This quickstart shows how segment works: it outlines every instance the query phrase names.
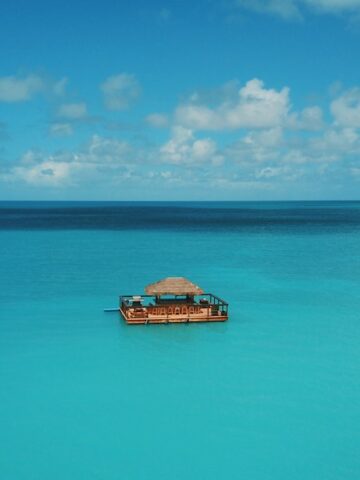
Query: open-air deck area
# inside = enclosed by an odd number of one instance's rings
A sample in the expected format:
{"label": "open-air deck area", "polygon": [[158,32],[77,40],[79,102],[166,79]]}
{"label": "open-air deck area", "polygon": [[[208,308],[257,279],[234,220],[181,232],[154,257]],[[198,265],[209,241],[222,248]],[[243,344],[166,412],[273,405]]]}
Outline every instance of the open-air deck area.
{"label": "open-air deck area", "polygon": [[218,322],[228,320],[228,304],[220,298],[210,293],[205,293],[198,287],[185,279],[176,277],[171,277],[154,284],[149,285],[146,289],[147,295],[124,295],[120,296],[120,311],[126,322],[130,324],[167,323],[208,322]]}

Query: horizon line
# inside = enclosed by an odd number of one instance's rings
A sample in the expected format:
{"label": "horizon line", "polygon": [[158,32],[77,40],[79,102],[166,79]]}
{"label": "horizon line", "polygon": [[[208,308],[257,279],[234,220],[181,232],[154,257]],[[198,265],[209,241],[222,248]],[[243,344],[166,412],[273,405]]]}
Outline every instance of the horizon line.
{"label": "horizon line", "polygon": [[42,199],[26,200],[0,200],[0,203],[24,203],[28,202],[45,203],[91,203],[150,203],[219,203],[255,203],[259,202],[264,203],[279,202],[277,203],[304,202],[360,202],[360,199],[288,199],[290,200],[284,199],[271,200],[267,199],[259,200],[46,200]]}

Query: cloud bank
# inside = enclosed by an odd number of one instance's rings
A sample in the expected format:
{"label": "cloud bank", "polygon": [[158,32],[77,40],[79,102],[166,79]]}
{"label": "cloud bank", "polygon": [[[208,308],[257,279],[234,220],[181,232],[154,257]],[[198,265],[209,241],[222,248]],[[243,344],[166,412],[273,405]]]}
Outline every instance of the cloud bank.
{"label": "cloud bank", "polygon": [[[141,122],[141,135],[132,135],[120,130],[112,138],[105,134],[92,134],[87,142],[77,147],[69,146],[49,153],[31,148],[18,158],[0,168],[0,181],[10,184],[16,183],[42,189],[65,189],[73,191],[86,185],[101,185],[108,190],[117,189],[120,182],[125,182],[139,192],[146,192],[177,188],[218,191],[279,191],[285,187],[291,190],[299,185],[328,185],[340,189],[352,182],[360,182],[360,88],[338,89],[327,106],[310,105],[297,112],[292,105],[290,88],[286,85],[279,88],[268,87],[261,79],[254,78],[241,85],[236,82],[230,82],[210,92],[198,91],[192,93],[169,113],[150,113],[144,118],[147,124],[157,129],[144,129],[145,123]],[[86,102],[66,102],[62,96],[55,117],[49,127],[51,137],[69,137],[73,135],[73,128],[88,116]],[[85,123],[89,130],[99,128],[99,124]],[[117,98],[119,84],[115,81]],[[149,133],[155,137],[145,137]],[[66,140],[73,142],[73,137]]]}
{"label": "cloud bank", "polygon": [[176,110],[175,115],[176,122],[187,127],[199,130],[215,130],[249,128],[264,128],[282,124],[289,110],[289,89],[285,87],[280,91],[264,88],[264,83],[258,79],[254,79],[247,82],[246,85],[239,90],[237,97],[227,99],[214,108],[194,102],[179,106]]}

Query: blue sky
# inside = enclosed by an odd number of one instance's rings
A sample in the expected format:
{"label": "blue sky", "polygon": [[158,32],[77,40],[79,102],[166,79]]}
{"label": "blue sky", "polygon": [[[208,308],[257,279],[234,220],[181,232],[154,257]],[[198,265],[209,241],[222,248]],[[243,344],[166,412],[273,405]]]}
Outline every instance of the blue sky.
{"label": "blue sky", "polygon": [[159,200],[358,199],[360,188],[360,0],[249,0],[149,2],[81,1],[76,2],[13,0],[2,3],[0,14],[0,199]]}

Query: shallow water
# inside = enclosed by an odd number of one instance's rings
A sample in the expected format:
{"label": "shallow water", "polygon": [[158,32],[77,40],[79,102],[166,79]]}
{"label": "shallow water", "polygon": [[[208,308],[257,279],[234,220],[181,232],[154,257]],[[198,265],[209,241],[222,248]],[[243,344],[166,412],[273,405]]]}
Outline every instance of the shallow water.
{"label": "shallow water", "polygon": [[[176,203],[160,204],[4,203],[0,203],[0,243],[1,263],[0,286],[0,473],[5,480],[122,479],[216,479],[223,478],[270,479],[359,479],[360,475],[360,202],[260,203]],[[226,299],[230,305],[230,321],[224,324],[126,326],[116,313],[104,313],[102,308],[116,306],[118,294],[142,293],[144,285],[166,276],[186,276],[205,289]]]}

